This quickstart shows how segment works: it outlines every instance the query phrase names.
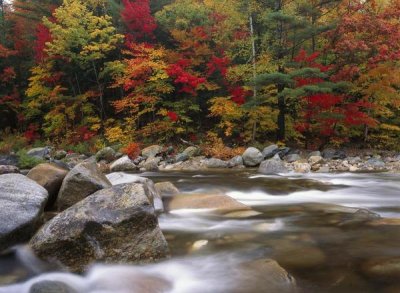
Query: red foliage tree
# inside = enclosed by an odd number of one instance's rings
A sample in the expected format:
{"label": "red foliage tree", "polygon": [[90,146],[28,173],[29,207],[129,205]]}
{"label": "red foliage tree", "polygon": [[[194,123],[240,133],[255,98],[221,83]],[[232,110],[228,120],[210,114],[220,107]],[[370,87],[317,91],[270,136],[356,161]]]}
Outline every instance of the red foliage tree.
{"label": "red foliage tree", "polygon": [[126,26],[129,30],[129,33],[136,39],[150,38],[154,38],[153,32],[157,27],[154,17],[151,14],[149,0],[136,0],[132,1],[128,0],[123,0],[122,2],[124,7],[121,12],[121,16]]}

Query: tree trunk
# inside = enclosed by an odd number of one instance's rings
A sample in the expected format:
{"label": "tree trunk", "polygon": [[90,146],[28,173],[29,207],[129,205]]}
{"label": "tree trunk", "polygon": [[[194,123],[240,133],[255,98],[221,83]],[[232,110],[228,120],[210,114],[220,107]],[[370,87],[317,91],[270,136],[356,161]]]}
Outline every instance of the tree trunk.
{"label": "tree trunk", "polygon": [[[257,86],[255,82],[257,75],[256,52],[256,48],[254,32],[253,19],[253,17],[251,13],[249,19],[251,37],[252,43],[252,55],[253,75],[254,82],[253,91],[253,99],[256,100],[257,98]],[[252,142],[255,142],[257,129],[257,121],[255,121],[253,125],[252,140]]]}

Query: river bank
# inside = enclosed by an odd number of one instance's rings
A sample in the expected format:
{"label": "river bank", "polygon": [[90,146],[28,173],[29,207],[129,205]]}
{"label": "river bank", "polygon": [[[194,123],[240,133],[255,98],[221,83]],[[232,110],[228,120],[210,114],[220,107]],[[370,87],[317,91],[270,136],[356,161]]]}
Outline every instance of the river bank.
{"label": "river bank", "polygon": [[[69,292],[175,292],[396,292],[400,285],[398,281],[400,252],[396,244],[399,240],[400,212],[399,207],[400,181],[395,169],[385,172],[392,163],[396,167],[396,156],[363,155],[357,162],[360,171],[342,172],[334,166],[343,165],[352,160],[336,151],[330,160],[328,152],[317,154],[288,153],[281,157],[281,150],[264,157],[258,165],[248,166],[261,158],[256,150],[247,150],[241,157],[226,161],[189,154],[190,148],[179,154],[167,156],[153,147],[146,150],[148,158],[135,162],[109,149],[104,149],[91,158],[69,154],[62,160],[49,156],[50,163],[43,163],[30,170],[27,175],[11,174],[0,175],[0,198],[7,204],[0,214],[2,219],[0,243],[3,250],[0,260],[0,284],[27,282],[0,288],[0,292],[46,292],[44,288]],[[167,161],[185,153],[189,158],[179,162]],[[311,166],[304,172],[295,172],[299,164]],[[13,244],[29,244],[20,248],[13,248]],[[329,166],[329,172],[322,172],[323,166]],[[362,166],[376,166],[369,170]],[[383,164],[370,164],[382,160]],[[104,264],[92,267],[96,263]]]}

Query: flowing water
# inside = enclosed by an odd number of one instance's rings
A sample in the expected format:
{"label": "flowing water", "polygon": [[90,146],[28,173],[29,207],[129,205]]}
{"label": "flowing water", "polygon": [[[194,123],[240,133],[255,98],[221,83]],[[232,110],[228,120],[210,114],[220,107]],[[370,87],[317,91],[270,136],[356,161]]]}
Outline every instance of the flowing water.
{"label": "flowing water", "polygon": [[273,258],[295,279],[300,292],[400,292],[400,176],[392,174],[285,174],[273,176],[261,175],[252,170],[230,171],[212,172],[170,172],[141,174],[156,182],[169,181],[175,184],[183,194],[204,194],[227,195],[251,207],[255,211],[249,214],[218,215],[206,210],[178,210],[160,215],[159,222],[171,249],[172,258],[156,264],[141,266],[127,266],[95,265],[83,276],[59,272],[44,272],[48,265],[39,263],[23,247],[0,258],[0,284],[18,284],[0,290],[0,292],[29,292],[31,285],[43,280],[62,281],[80,292],[274,292],[274,287],[264,285],[266,276],[256,272],[244,277],[243,263],[262,258]]}

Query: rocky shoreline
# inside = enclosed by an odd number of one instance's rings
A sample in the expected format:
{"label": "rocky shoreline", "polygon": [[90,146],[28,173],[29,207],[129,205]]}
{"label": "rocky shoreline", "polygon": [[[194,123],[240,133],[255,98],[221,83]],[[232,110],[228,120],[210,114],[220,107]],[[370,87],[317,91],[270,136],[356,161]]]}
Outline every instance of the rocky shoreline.
{"label": "rocky shoreline", "polygon": [[[32,156],[48,161],[28,170],[19,170],[14,164],[0,165],[0,199],[4,207],[0,213],[0,250],[4,251],[18,244],[27,243],[29,247],[40,259],[72,272],[83,272],[94,262],[125,264],[139,264],[153,262],[170,257],[168,244],[158,224],[158,215],[165,211],[184,209],[212,209],[217,216],[232,218],[244,218],[258,216],[258,212],[228,196],[214,194],[184,195],[170,182],[162,182],[155,184],[149,179],[133,174],[148,171],[196,171],[201,170],[257,168],[260,174],[279,174],[291,172],[301,173],[318,172],[322,173],[335,172],[400,172],[400,156],[382,156],[367,154],[360,156],[347,156],[344,151],[328,149],[322,152],[306,153],[272,145],[260,150],[249,147],[241,156],[237,156],[227,161],[201,156],[200,151],[197,147],[188,147],[181,153],[175,155],[172,151],[156,145],[144,149],[139,157],[134,160],[116,152],[111,148],[105,148],[92,157],[76,154],[68,154],[62,151],[55,152],[48,148],[33,149],[28,153]],[[352,209],[336,206],[323,206],[330,213],[340,211],[346,215],[345,225],[350,225],[355,222],[374,222],[381,221],[379,215],[362,209]],[[16,162],[2,156],[0,162]],[[296,286],[291,282],[290,292]],[[285,270],[277,265],[276,270]]]}

